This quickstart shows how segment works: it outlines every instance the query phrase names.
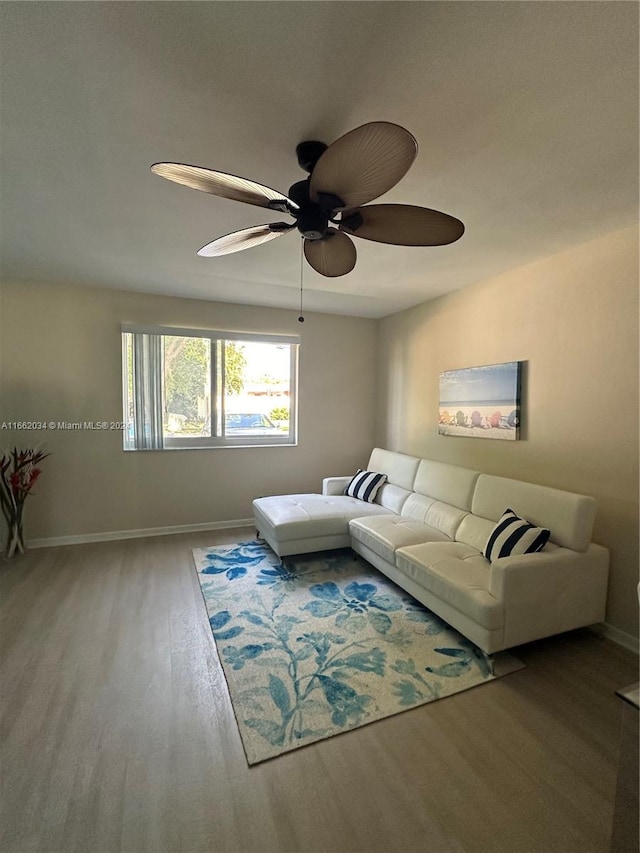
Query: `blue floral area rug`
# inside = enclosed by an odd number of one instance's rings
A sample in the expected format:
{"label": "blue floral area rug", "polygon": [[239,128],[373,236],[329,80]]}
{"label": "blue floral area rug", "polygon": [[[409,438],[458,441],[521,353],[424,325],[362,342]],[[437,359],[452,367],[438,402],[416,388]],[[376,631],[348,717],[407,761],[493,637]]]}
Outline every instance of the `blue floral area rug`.
{"label": "blue floral area rug", "polygon": [[[282,562],[266,544],[252,542],[194,550],[196,568],[218,652],[224,670],[248,763],[254,764],[311,743],[494,680],[485,654],[349,549],[289,557]],[[523,667],[512,655],[501,655],[493,670],[501,675]]]}

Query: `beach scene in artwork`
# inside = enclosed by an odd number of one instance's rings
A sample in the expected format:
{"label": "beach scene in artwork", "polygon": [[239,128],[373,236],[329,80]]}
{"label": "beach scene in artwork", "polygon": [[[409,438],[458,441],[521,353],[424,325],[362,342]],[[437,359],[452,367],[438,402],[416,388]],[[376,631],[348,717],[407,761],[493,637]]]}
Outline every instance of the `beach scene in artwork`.
{"label": "beach scene in artwork", "polygon": [[520,362],[509,362],[498,364],[452,370],[440,374],[440,399],[438,432],[443,435],[472,437],[505,440],[514,440],[519,437],[520,415]]}

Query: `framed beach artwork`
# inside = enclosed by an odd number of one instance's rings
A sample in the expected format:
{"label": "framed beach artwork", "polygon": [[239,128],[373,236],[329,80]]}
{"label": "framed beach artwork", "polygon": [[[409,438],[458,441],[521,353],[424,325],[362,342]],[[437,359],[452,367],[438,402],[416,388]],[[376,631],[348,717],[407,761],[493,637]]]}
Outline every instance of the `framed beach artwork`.
{"label": "framed beach artwork", "polygon": [[520,413],[521,362],[512,362],[451,370],[440,374],[440,395],[438,432],[443,435],[472,437],[505,440],[515,440],[519,438]]}

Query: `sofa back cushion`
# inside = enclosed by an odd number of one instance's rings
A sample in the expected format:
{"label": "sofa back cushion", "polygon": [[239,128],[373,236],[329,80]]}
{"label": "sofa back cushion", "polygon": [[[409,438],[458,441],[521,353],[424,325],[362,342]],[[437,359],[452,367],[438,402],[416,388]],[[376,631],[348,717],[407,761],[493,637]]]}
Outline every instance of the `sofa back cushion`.
{"label": "sofa back cushion", "polygon": [[435,502],[434,498],[427,497],[417,493],[410,493],[401,509],[401,516],[424,523],[427,511],[431,505]]}
{"label": "sofa back cushion", "polygon": [[413,492],[408,496],[401,509],[400,514],[403,518],[410,518],[436,529],[453,540],[457,530],[463,518],[468,515],[467,511],[447,503]]}
{"label": "sofa back cushion", "polygon": [[368,470],[383,473],[387,476],[387,482],[381,487],[376,496],[375,502],[395,513],[400,514],[404,504],[412,492],[414,480],[420,459],[404,454],[379,448],[374,448],[369,459]]}
{"label": "sofa back cushion", "polygon": [[438,530],[446,535],[451,539],[455,539],[455,535],[458,528],[464,518],[468,513],[464,510],[441,501],[434,501],[427,510],[424,521],[428,525]]}
{"label": "sofa back cushion", "polygon": [[474,489],[479,476],[479,472],[456,466],[430,460],[422,459],[419,463],[413,488],[415,492],[467,511],[471,510]]}
{"label": "sofa back cushion", "polygon": [[492,532],[495,527],[495,522],[469,513],[461,522],[455,534],[455,541],[461,542],[474,548],[482,553]]}
{"label": "sofa back cushion", "polygon": [[392,484],[386,483],[381,487],[376,496],[375,503],[379,504],[394,513],[400,515],[406,502],[413,494],[411,491]]}
{"label": "sofa back cushion", "polygon": [[404,454],[375,447],[371,454],[367,470],[387,474],[387,483],[401,488],[410,492],[414,487],[414,482],[420,459]]}
{"label": "sofa back cushion", "polygon": [[495,522],[499,520],[508,507],[536,526],[548,528],[551,532],[551,541],[576,551],[586,551],[590,543],[597,504],[594,498],[575,494],[539,485],[489,475],[481,474],[478,478],[472,501],[472,511],[474,515]]}

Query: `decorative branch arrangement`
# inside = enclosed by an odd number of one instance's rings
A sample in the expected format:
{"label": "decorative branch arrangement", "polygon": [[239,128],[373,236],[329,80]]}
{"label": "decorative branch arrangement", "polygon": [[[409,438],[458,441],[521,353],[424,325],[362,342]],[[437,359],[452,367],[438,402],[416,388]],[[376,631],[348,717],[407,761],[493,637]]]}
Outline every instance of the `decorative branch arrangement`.
{"label": "decorative branch arrangement", "polygon": [[3,454],[0,460],[0,507],[7,522],[8,530],[5,554],[7,559],[18,553],[23,554],[25,549],[24,542],[23,521],[24,505],[27,497],[41,474],[41,470],[38,466],[41,461],[49,455],[37,449],[31,449],[19,450],[15,447],[14,450]]}

